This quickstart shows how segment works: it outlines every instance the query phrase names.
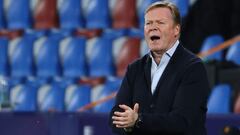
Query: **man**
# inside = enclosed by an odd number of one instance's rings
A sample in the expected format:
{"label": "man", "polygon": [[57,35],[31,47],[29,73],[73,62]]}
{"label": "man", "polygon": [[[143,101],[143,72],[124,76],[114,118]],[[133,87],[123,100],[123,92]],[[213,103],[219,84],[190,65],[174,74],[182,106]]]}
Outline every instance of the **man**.
{"label": "man", "polygon": [[111,124],[113,131],[119,134],[146,135],[206,135],[205,122],[207,109],[206,104],[209,91],[209,86],[205,69],[201,60],[182,46],[178,41],[180,34],[180,17],[178,9],[172,3],[166,2],[156,2],[149,6],[145,12],[145,23],[144,32],[146,41],[150,50],[149,54],[129,65],[116,99],[116,104],[113,108],[111,114]]}

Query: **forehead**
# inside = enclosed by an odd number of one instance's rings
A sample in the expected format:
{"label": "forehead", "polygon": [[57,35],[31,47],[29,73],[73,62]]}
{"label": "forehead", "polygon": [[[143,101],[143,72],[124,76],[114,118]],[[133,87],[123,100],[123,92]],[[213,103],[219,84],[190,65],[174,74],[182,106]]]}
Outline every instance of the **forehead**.
{"label": "forehead", "polygon": [[145,15],[145,19],[148,20],[162,19],[166,18],[164,19],[171,19],[172,17],[172,15],[170,9],[166,7],[158,7],[154,8],[148,11]]}

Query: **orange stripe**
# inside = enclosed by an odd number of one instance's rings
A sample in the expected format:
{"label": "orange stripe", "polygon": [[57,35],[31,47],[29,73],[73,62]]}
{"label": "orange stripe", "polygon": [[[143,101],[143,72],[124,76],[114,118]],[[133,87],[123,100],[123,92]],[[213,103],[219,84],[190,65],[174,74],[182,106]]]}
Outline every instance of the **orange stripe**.
{"label": "orange stripe", "polygon": [[201,58],[203,58],[212,54],[216,52],[224,49],[232,45],[236,42],[240,41],[240,36],[237,36],[224,42],[220,44],[215,47],[203,52],[201,52],[197,55]]}
{"label": "orange stripe", "polygon": [[86,110],[90,109],[100,104],[112,99],[115,98],[115,97],[117,93],[118,92],[114,92],[109,95],[101,99],[88,104],[78,109],[78,112],[82,112]]}

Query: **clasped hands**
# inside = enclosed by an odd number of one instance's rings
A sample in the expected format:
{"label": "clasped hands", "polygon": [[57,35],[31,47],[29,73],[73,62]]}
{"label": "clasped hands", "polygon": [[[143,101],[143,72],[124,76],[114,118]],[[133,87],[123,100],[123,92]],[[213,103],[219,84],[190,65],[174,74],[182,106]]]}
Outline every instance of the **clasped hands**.
{"label": "clasped hands", "polygon": [[125,111],[121,112],[117,111],[114,112],[114,116],[112,116],[113,122],[113,124],[115,124],[117,128],[130,128],[134,126],[137,119],[138,119],[138,115],[139,105],[140,104],[136,103],[133,108],[132,110],[132,108],[128,106],[123,104],[119,105],[119,107]]}

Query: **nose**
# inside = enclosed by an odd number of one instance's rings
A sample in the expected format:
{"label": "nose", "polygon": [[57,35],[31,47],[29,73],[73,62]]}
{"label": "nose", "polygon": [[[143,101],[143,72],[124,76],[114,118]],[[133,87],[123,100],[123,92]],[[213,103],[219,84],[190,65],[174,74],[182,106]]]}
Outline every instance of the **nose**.
{"label": "nose", "polygon": [[157,27],[157,23],[153,22],[155,23],[151,23],[149,26],[149,30],[151,31],[153,31],[157,30],[158,26]]}

